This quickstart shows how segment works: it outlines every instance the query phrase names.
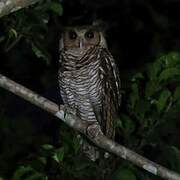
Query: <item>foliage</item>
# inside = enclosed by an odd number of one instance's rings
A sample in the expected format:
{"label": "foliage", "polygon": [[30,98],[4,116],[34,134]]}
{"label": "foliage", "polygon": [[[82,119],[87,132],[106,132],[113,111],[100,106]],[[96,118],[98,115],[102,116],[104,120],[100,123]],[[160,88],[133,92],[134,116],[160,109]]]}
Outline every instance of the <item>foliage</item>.
{"label": "foliage", "polygon": [[[81,152],[79,139],[77,137],[77,132],[75,132],[65,125],[56,121],[50,115],[34,110],[32,106],[27,105],[0,89],[0,139],[2,148],[0,158],[0,180],[4,180],[8,179],[17,180],[25,179],[30,180],[34,180],[79,179],[95,179],[100,180],[104,179],[127,180],[144,180],[157,179],[157,177],[153,176],[129,163],[112,155],[109,159],[102,159],[95,163],[88,160]],[[116,141],[157,162],[180,173],[180,150],[179,139],[180,133],[179,129],[180,85],[180,53],[172,51],[159,55],[141,71],[136,71],[137,73],[129,78],[122,79],[123,84],[129,84],[123,89],[122,102],[119,119],[115,120],[117,136]],[[58,54],[53,55],[57,38],[55,33],[60,29],[61,19],[64,10],[62,5],[57,0],[44,0],[31,8],[22,10],[2,18],[0,22],[1,28],[0,37],[1,57],[7,57],[8,54],[10,59],[2,58],[1,66],[6,68],[0,70],[8,74],[14,78],[14,75],[29,87],[39,92],[43,95],[44,91],[50,91],[50,95],[55,94],[51,89],[45,89],[45,87],[50,87],[53,82],[56,86],[56,76],[57,72],[50,70],[52,65],[56,70],[56,63],[52,63],[54,58]],[[19,71],[26,75],[25,70],[20,66],[30,61],[37,60],[36,64],[28,68],[29,75],[24,78],[19,76]],[[37,69],[38,75],[31,70]],[[42,64],[46,65],[41,72]],[[14,72],[10,67],[14,66]],[[48,97],[53,99],[53,95]],[[28,77],[33,76],[32,80]]]}
{"label": "foliage", "polygon": [[51,16],[55,16],[55,19],[62,15],[63,13],[63,9],[61,5],[58,1],[44,0],[46,1],[40,1],[39,5],[29,9],[23,9],[9,16],[5,16],[3,19],[2,24],[5,28],[4,29],[4,34],[0,35],[0,43],[4,43],[4,47],[3,47],[6,52],[9,52],[20,40],[24,39],[24,40],[29,47],[31,47],[32,51],[37,57],[41,59],[46,63],[48,64],[51,60],[51,56],[48,51],[47,42],[48,38],[49,22]]}
{"label": "foliage", "polygon": [[[158,123],[161,123],[166,115],[170,110],[170,109],[179,106],[179,95],[180,63],[180,54],[176,52],[170,52],[172,53],[161,55],[154,63],[147,65],[146,72],[142,73],[137,73],[132,79],[131,91],[128,98],[127,103],[127,110],[129,115],[140,124],[143,124],[141,131],[143,130],[146,135],[148,129],[152,129],[153,126],[157,126]],[[123,125],[123,130],[126,125],[131,134],[135,128],[134,126],[130,124],[130,117],[124,114],[121,114],[121,120],[129,124]]]}

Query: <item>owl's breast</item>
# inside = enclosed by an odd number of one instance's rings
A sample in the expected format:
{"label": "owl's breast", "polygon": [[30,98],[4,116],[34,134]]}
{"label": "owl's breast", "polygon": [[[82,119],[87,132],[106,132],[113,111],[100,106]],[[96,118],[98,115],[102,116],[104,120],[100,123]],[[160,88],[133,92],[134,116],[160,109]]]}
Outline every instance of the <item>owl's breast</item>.
{"label": "owl's breast", "polygon": [[77,114],[82,120],[93,121],[97,121],[95,114],[95,109],[101,108],[102,104],[102,79],[101,79],[99,74],[100,64],[99,53],[98,49],[94,48],[95,49],[90,49],[90,53],[85,55],[86,56],[81,57],[66,53],[64,55],[62,58],[61,68],[59,72],[60,86],[62,96],[63,100],[67,105],[76,110]]}
{"label": "owl's breast", "polygon": [[67,103],[69,105],[73,108],[77,110],[81,119],[91,121],[96,121],[96,118],[94,112],[93,106],[99,107],[101,106],[102,98],[102,85],[101,81],[99,77],[99,64],[97,60],[96,62],[92,62],[87,65],[80,68],[72,68],[71,71],[67,70],[60,72],[61,82],[60,84],[61,88],[61,92],[66,95],[64,95]]}

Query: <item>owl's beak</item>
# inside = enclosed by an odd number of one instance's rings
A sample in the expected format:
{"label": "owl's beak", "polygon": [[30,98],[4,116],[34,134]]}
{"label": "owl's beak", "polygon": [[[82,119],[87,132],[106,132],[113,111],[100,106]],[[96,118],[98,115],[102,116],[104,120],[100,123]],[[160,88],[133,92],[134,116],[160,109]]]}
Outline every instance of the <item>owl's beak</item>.
{"label": "owl's beak", "polygon": [[79,42],[79,48],[82,49],[84,45],[84,43],[83,39],[80,39]]}

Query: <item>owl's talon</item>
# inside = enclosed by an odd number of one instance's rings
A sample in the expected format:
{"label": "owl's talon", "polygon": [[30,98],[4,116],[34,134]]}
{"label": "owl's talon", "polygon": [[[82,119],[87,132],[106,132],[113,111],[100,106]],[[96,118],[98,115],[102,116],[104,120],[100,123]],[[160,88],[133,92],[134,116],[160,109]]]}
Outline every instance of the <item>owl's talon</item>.
{"label": "owl's talon", "polygon": [[76,110],[69,107],[70,106],[64,105],[63,109],[64,113],[64,119],[66,116],[66,114],[70,113],[74,115],[76,115]]}
{"label": "owl's talon", "polygon": [[100,134],[103,134],[101,128],[99,124],[95,123],[93,124],[92,124],[88,126],[86,132],[87,130],[87,135],[92,139],[96,137]]}
{"label": "owl's talon", "polygon": [[66,105],[65,104],[63,108],[64,114],[64,118],[66,118],[66,115],[68,111],[68,109]]}

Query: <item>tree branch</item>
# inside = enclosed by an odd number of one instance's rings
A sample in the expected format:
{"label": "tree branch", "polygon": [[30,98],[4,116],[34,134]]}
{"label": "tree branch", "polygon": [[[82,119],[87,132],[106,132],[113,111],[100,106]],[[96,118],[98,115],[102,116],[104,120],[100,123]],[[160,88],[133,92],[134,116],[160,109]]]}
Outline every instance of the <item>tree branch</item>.
{"label": "tree branch", "polygon": [[41,0],[0,0],[0,17],[4,16],[11,13],[23,8],[28,7],[28,6],[36,3],[37,2]]}
{"label": "tree branch", "polygon": [[63,121],[68,125],[74,129],[82,133],[88,137],[93,143],[99,147],[116,155],[135,164],[140,167],[153,174],[161,177],[165,179],[180,180],[180,175],[164,167],[149,160],[142,156],[113,141],[109,139],[105,136],[100,133],[96,136],[92,138],[89,137],[86,132],[87,132],[87,127],[89,126],[87,122],[81,120],[73,114],[68,109],[66,113],[64,113],[64,106],[61,105],[59,109],[58,105],[47,99],[26,88],[19,84],[15,82],[0,74],[0,87],[1,87],[19,96],[37,106],[52,114],[57,117]]}

